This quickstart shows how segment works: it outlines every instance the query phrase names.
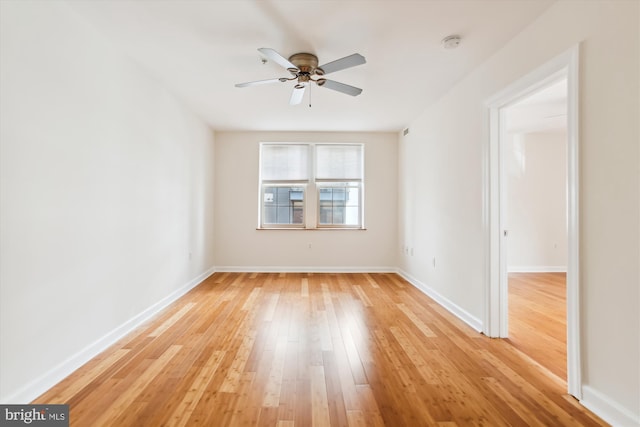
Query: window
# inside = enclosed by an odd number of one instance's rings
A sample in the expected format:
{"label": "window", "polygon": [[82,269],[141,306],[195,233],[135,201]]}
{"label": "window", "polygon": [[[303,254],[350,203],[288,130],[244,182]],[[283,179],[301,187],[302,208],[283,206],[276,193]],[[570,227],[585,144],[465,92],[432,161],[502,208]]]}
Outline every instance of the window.
{"label": "window", "polygon": [[363,144],[286,144],[262,143],[260,149],[260,228],[363,228]]}
{"label": "window", "polygon": [[359,227],[361,223],[360,200],[362,181],[362,145],[334,144],[317,144],[315,148],[315,181],[317,190],[319,211],[318,226]]}

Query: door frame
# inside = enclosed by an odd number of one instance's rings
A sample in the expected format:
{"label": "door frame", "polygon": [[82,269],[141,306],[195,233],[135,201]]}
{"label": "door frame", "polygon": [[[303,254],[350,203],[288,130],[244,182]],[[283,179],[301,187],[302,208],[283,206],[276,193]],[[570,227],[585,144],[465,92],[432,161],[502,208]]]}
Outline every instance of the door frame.
{"label": "door frame", "polygon": [[519,79],[487,100],[485,107],[488,129],[483,150],[483,222],[485,246],[485,311],[483,332],[490,337],[506,338],[508,334],[508,292],[505,231],[504,221],[506,212],[504,188],[506,179],[502,171],[503,167],[506,136],[504,114],[504,109],[527,96],[566,77],[568,90],[567,97],[567,229],[568,247],[567,270],[567,381],[568,393],[581,400],[582,395],[580,339],[579,244],[579,116],[578,106],[579,97],[579,45],[577,45]]}

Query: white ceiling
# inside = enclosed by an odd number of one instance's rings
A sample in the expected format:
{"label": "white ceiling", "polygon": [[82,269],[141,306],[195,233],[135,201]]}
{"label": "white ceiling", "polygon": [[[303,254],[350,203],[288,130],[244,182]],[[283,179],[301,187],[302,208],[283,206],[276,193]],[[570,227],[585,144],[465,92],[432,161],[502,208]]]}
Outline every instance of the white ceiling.
{"label": "white ceiling", "polygon": [[[196,0],[113,0],[67,2],[82,15],[119,48],[150,71],[216,130],[349,131],[396,131],[401,129],[463,77],[494,53],[550,6],[553,0],[416,0],[410,1],[294,0]],[[366,64],[331,74],[328,78],[362,88],[363,94],[353,97],[313,85],[311,92],[311,109],[306,96],[301,105],[290,106],[288,102],[294,82],[290,82],[236,89],[234,83],[290,76],[285,70],[271,61],[263,65],[257,48],[271,47],[286,57],[298,52],[315,53],[323,64],[357,52],[366,57]],[[454,50],[444,50],[439,42],[451,33],[462,36],[461,46]]]}

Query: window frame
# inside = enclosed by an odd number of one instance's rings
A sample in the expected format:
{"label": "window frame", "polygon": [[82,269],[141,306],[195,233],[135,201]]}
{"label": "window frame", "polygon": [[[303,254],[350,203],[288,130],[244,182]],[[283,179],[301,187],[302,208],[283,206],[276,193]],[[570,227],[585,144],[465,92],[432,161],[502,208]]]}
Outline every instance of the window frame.
{"label": "window frame", "polygon": [[[344,230],[364,230],[365,172],[365,143],[333,142],[329,143],[319,142],[310,143],[300,142],[261,142],[259,146],[259,171],[258,184],[259,188],[258,229],[263,230],[284,229],[307,230],[333,229]],[[307,169],[308,175],[306,180],[262,180],[263,154],[263,147],[268,146],[307,146]],[[264,196],[266,187],[303,187],[303,201],[302,205],[303,215],[302,224],[277,224],[265,223],[265,213]],[[317,179],[317,146],[340,146],[358,146],[360,151],[360,178],[355,178]],[[353,188],[358,188],[357,224],[339,224],[329,223],[321,224],[321,189],[334,187]],[[345,200],[345,216],[347,206]],[[345,184],[341,186],[335,184]]]}

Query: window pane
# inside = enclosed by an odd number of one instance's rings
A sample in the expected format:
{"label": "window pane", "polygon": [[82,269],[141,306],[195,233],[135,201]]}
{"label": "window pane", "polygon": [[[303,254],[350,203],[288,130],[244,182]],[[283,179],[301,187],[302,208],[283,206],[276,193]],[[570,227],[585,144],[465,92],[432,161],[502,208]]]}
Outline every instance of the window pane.
{"label": "window pane", "polygon": [[277,204],[280,206],[284,204],[284,205],[288,205],[289,194],[291,189],[287,187],[278,187],[277,190]]}
{"label": "window pane", "polygon": [[289,224],[291,223],[290,212],[290,208],[287,206],[278,206],[277,211],[277,223],[280,224]]}
{"label": "window pane", "polygon": [[333,223],[332,218],[332,210],[331,206],[321,206],[320,211],[320,224],[331,224]]}
{"label": "window pane", "polygon": [[345,215],[344,214],[345,207],[343,206],[335,207],[334,205],[333,212],[333,224],[344,224]]}
{"label": "window pane", "polygon": [[272,186],[265,186],[263,190],[263,224],[268,225],[302,225],[304,222],[304,188],[300,187]]}
{"label": "window pane", "polygon": [[318,185],[319,220],[318,225],[360,226],[360,192],[359,183],[349,182],[351,183],[326,183]]}
{"label": "window pane", "polygon": [[261,180],[308,180],[308,146],[304,145],[261,145]]}
{"label": "window pane", "polygon": [[270,207],[265,207],[263,211],[264,217],[264,223],[268,223],[271,224],[276,223],[277,219],[276,213],[276,209],[275,205]]}
{"label": "window pane", "polygon": [[334,188],[333,191],[333,202],[334,206],[344,206],[345,204],[345,200],[346,192],[344,188]]}
{"label": "window pane", "polygon": [[331,202],[333,197],[331,188],[320,188],[319,186],[318,190],[319,194],[319,199],[321,203],[324,202]]}
{"label": "window pane", "polygon": [[360,225],[359,216],[359,209],[356,205],[356,207],[346,207],[345,210],[345,217],[344,224],[347,225],[351,225],[355,226]]}
{"label": "window pane", "polygon": [[362,179],[362,159],[363,151],[361,145],[347,145],[337,144],[333,145],[316,145],[316,179],[342,179],[347,180]]}
{"label": "window pane", "polygon": [[346,205],[349,206],[358,206],[360,202],[360,198],[359,193],[360,193],[359,188],[348,188],[347,193],[347,198]]}
{"label": "window pane", "polygon": [[294,202],[293,206],[292,223],[295,224],[302,224],[303,222],[304,215],[303,204],[300,202]]}

